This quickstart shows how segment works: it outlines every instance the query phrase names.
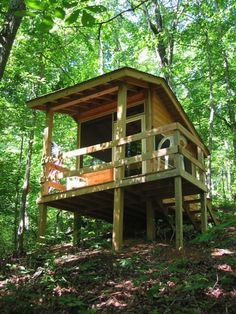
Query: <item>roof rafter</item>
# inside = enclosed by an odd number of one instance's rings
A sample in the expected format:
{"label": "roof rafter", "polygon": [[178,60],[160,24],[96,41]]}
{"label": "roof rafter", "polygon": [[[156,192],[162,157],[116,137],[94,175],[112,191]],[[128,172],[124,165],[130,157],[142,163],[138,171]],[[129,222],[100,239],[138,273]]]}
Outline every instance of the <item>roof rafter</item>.
{"label": "roof rafter", "polygon": [[50,108],[51,111],[56,111],[67,108],[74,105],[77,105],[84,102],[92,100],[101,96],[103,96],[114,92],[118,90],[118,86],[116,86],[94,93],[93,93],[90,95],[85,96],[81,98],[76,99],[72,101],[66,102],[67,103],[57,105]]}

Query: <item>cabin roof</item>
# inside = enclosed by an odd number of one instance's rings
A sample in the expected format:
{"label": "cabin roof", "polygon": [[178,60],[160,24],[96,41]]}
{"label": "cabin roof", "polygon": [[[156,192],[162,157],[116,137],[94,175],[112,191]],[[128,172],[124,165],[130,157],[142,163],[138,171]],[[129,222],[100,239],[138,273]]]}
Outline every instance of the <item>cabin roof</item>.
{"label": "cabin roof", "polygon": [[[77,84],[73,86],[56,91],[36,98],[28,101],[27,104],[29,108],[45,111],[49,110],[70,115],[77,120],[86,119],[86,112],[93,110],[95,114],[98,112],[99,108],[103,108],[103,113],[110,113],[111,109],[115,107],[117,100],[117,96],[118,86],[124,81],[128,83],[128,101],[133,102],[141,100],[145,92],[150,85],[154,86],[163,100],[167,108],[167,110],[178,116],[178,118],[185,127],[202,142],[202,140],[174,94],[168,85],[164,78],[159,77],[128,67],[124,67],[113,71]],[[209,151],[206,146],[205,152],[209,155]]]}

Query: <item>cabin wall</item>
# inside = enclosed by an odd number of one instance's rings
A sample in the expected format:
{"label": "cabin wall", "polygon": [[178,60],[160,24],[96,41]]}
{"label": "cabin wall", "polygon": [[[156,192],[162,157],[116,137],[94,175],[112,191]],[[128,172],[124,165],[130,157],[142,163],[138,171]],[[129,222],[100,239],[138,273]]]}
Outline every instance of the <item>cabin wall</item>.
{"label": "cabin wall", "polygon": [[[154,128],[157,128],[161,126],[175,122],[180,122],[177,116],[176,116],[171,112],[169,112],[163,101],[158,94],[157,90],[153,95],[152,102],[152,110],[153,114],[152,119],[152,124]],[[197,157],[197,150],[196,146],[189,142],[186,148],[194,157]]]}
{"label": "cabin wall", "polygon": [[171,123],[176,121],[175,117],[170,114],[167,110],[161,99],[158,95],[157,92],[155,92],[152,99],[152,104],[153,108],[152,109],[153,115],[153,119],[152,123],[154,128],[155,128]]}

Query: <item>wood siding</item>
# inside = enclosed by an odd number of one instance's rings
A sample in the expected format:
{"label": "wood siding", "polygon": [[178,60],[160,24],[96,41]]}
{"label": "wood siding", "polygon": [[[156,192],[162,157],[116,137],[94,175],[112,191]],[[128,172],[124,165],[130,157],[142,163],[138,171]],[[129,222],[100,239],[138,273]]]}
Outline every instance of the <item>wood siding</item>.
{"label": "wood siding", "polygon": [[176,118],[169,113],[159,96],[158,95],[157,93],[158,92],[154,93],[152,101],[153,109],[153,127],[156,128],[164,125],[169,124],[176,121]]}
{"label": "wood siding", "polygon": [[[173,113],[169,112],[167,108],[162,100],[159,96],[157,91],[153,93],[152,102],[152,106],[153,118],[152,123],[154,128],[156,128],[175,122],[180,122],[178,116],[175,116]],[[197,151],[196,146],[189,142],[186,148],[190,153],[192,156],[197,157]]]}

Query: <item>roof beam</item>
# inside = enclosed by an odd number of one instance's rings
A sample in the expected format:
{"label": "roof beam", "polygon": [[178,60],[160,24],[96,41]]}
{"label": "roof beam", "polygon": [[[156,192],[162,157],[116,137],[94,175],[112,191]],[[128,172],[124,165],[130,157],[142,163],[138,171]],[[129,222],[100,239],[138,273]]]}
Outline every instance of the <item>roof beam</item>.
{"label": "roof beam", "polygon": [[56,111],[67,108],[74,105],[78,105],[79,104],[93,99],[98,98],[105,95],[112,93],[118,90],[118,86],[115,86],[92,94],[90,95],[85,96],[81,98],[76,99],[72,101],[66,102],[67,103],[57,105],[50,108],[52,112],[53,111]]}
{"label": "roof beam", "polygon": [[[82,112],[78,113],[78,118],[80,121],[84,121],[88,120],[92,117],[94,118],[95,116],[104,115],[104,113],[109,114],[115,111],[116,111],[117,101],[112,101],[112,102],[102,105],[96,107],[85,111],[80,111]],[[144,93],[143,91],[139,92],[139,93],[128,97],[127,102],[127,104],[128,106],[135,102],[138,102],[144,100]]]}

